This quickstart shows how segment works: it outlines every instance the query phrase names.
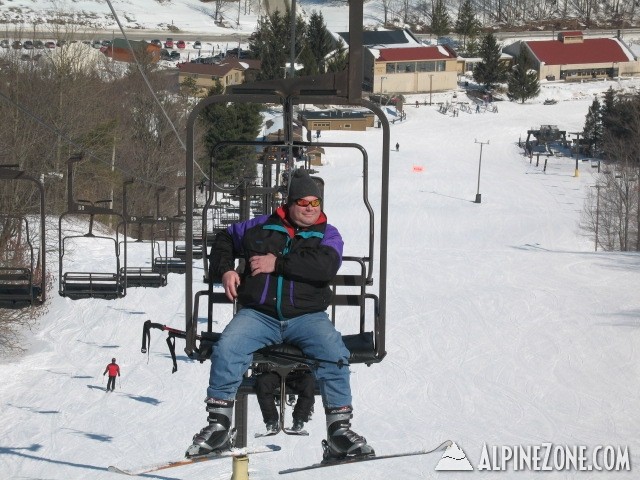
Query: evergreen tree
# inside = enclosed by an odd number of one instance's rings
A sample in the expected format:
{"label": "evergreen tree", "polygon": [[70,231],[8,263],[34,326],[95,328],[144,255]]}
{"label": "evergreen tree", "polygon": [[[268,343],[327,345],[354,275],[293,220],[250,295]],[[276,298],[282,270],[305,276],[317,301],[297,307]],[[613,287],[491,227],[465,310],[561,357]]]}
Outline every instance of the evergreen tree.
{"label": "evergreen tree", "polygon": [[[248,141],[255,140],[260,130],[262,122],[262,117],[260,113],[262,106],[254,104],[248,104],[240,103],[236,104],[216,103],[206,107],[201,114],[201,120],[206,130],[204,141],[209,160],[214,161],[214,181],[237,183],[245,175],[255,175],[255,152],[253,147],[241,146],[231,146],[215,149],[216,145],[222,141],[244,140]],[[217,95],[223,93],[223,86],[217,81],[215,86],[208,91],[209,95]],[[202,170],[208,171],[208,166]]]}
{"label": "evergreen tree", "polygon": [[302,64],[303,68],[301,71],[297,72],[300,76],[311,75],[316,75],[324,72],[321,72],[315,56],[308,44],[305,45],[299,55],[297,63]]}
{"label": "evergreen tree", "polygon": [[467,38],[474,38],[478,33],[480,31],[481,25],[475,14],[471,0],[463,0],[458,11],[458,15],[455,24],[455,32],[463,37],[463,50],[466,50],[466,44]]}
{"label": "evergreen tree", "polygon": [[493,33],[489,33],[483,37],[480,47],[480,54],[482,61],[475,66],[473,73],[473,77],[476,82],[484,85],[488,89],[493,88],[496,84],[506,82],[508,75],[508,67],[505,63],[501,61],[501,49]]}
{"label": "evergreen tree", "polygon": [[[249,49],[253,57],[261,60],[261,70],[257,77],[258,80],[267,80],[284,77],[286,64],[290,62],[291,36],[291,12],[288,7],[284,14],[277,10],[268,16],[260,20],[256,30],[249,39]],[[301,16],[296,18],[296,30],[295,51],[297,56],[301,52],[306,32],[306,26]]]}
{"label": "evergreen tree", "polygon": [[528,99],[536,97],[540,91],[540,86],[536,72],[530,69],[529,58],[526,49],[522,47],[521,48],[515,64],[508,79],[508,97],[512,100],[519,101],[523,103]]}
{"label": "evergreen tree", "polygon": [[445,4],[444,0],[435,0],[432,5],[431,28],[432,33],[437,37],[443,36],[450,33],[451,23],[446,4]]}
{"label": "evergreen tree", "polygon": [[180,84],[180,92],[187,100],[192,97],[196,97],[199,94],[200,90],[195,79],[189,76],[184,78],[184,79]]}
{"label": "evergreen tree", "polygon": [[601,106],[597,98],[595,98],[587,113],[582,135],[584,139],[588,142],[589,150],[591,156],[596,156],[598,151],[602,145],[603,131]]}
{"label": "evergreen tree", "polygon": [[465,52],[467,57],[475,57],[479,55],[480,49],[480,45],[477,39],[477,37],[473,36],[472,36],[468,38],[468,43],[467,41]]}
{"label": "evergreen tree", "polygon": [[610,130],[613,122],[613,117],[615,110],[615,93],[612,87],[608,87],[610,88],[605,92],[604,97],[603,103],[601,107],[601,117],[604,131]]}
{"label": "evergreen tree", "polygon": [[[306,39],[305,46],[309,53],[313,56],[318,72],[324,73],[326,69],[325,62],[325,57],[333,48],[331,37],[327,30],[322,13],[312,11],[306,33]],[[307,53],[303,51],[303,56]],[[305,71],[307,66],[305,63]]]}
{"label": "evergreen tree", "polygon": [[614,101],[613,109],[607,112],[607,133],[613,138],[623,141],[636,140],[637,134],[635,130],[639,116],[638,112],[640,107],[640,96],[636,95],[635,97],[628,99],[618,99]]}
{"label": "evergreen tree", "polygon": [[348,56],[346,48],[344,42],[340,39],[337,46],[332,55],[328,58],[326,63],[327,67],[327,72],[338,72],[342,71],[346,69],[348,65]]}

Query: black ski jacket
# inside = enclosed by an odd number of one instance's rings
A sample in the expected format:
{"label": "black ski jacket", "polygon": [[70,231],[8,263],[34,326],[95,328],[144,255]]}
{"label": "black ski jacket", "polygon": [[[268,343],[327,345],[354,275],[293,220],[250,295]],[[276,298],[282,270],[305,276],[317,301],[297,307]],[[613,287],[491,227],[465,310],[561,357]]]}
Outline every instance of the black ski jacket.
{"label": "black ski jacket", "polygon": [[[245,258],[244,268],[240,273],[241,283],[238,289],[238,302],[244,307],[252,308],[282,320],[313,312],[324,311],[331,303],[332,294],[329,284],[336,274],[342,262],[343,240],[337,229],[328,223],[323,212],[317,223],[309,228],[294,228],[286,219],[286,210],[280,206],[274,214],[260,216],[247,221],[236,223],[216,235],[211,253],[211,277],[218,280],[225,272],[235,269],[235,258]],[[251,276],[249,258],[253,256],[270,253],[277,256],[274,273]]]}

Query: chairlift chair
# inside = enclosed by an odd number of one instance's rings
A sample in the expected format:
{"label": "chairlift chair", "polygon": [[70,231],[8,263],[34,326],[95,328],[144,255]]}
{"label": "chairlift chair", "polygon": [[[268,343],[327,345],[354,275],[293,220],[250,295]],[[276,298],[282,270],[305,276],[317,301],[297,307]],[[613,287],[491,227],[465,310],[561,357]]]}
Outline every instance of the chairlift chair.
{"label": "chairlift chair", "polygon": [[[33,280],[36,273],[36,267],[34,249],[31,239],[27,217],[14,215],[0,215],[0,223],[6,228],[12,228],[17,222],[23,241],[21,245],[16,244],[12,252],[17,255],[12,255],[10,250],[4,251],[4,256],[7,260],[11,256],[13,261],[19,261],[13,265],[6,264],[0,267],[0,308],[21,308],[42,303],[41,297],[43,293],[42,286]],[[22,248],[26,248],[28,252],[28,263],[24,262],[21,253]]]}
{"label": "chairlift chair", "polygon": [[[163,236],[161,240],[164,244],[164,255],[154,255],[152,267],[154,271],[167,274],[172,273],[184,274],[186,270],[186,263],[185,258],[180,258],[173,255],[176,245],[178,230],[184,223],[184,219],[177,217],[169,217],[161,215],[160,210],[160,203],[159,199],[160,193],[165,191],[166,187],[161,187],[156,190],[157,206],[157,220],[156,225],[158,229],[157,233],[162,233]],[[173,256],[168,255],[170,250]],[[168,244],[171,243],[171,251]],[[192,221],[191,216],[188,220]],[[156,241],[155,235],[153,240]]]}
{"label": "chairlift chair", "polygon": [[[132,231],[128,227],[133,224],[138,225],[138,239],[134,242],[129,242],[125,241],[121,242],[122,247],[128,259],[128,248],[134,246],[131,244],[147,243],[150,250],[149,265],[153,265],[154,254],[156,250],[160,251],[160,245],[152,239],[146,241],[142,238],[143,232],[143,226],[146,225],[153,229],[157,222],[156,216],[144,216],[132,215],[129,210],[127,190],[129,185],[133,184],[135,180],[131,179],[123,182],[123,221],[118,227],[127,227],[128,231]],[[157,288],[167,286],[167,274],[155,271],[152,266],[144,266],[138,267],[132,266],[128,265],[121,268],[121,273],[126,279],[127,287],[144,287]]]}
{"label": "chairlift chair", "polygon": [[0,165],[0,181],[10,181],[25,182],[33,184],[38,193],[39,207],[38,217],[39,221],[37,252],[37,259],[35,255],[29,228],[29,222],[26,216],[8,214],[3,216],[8,219],[6,220],[24,222],[24,227],[26,244],[29,251],[29,264],[3,265],[0,269],[0,308],[20,308],[44,304],[46,297],[46,241],[45,218],[45,202],[44,187],[41,181],[29,175],[24,171],[19,169],[18,165]]}
{"label": "chairlift chair", "polygon": [[[127,231],[123,216],[109,207],[105,207],[98,204],[110,204],[112,200],[102,200],[94,201],[79,199],[74,199],[73,180],[73,165],[83,160],[82,155],[74,155],[67,160],[67,189],[68,195],[67,210],[59,216],[59,295],[72,299],[96,298],[105,299],[116,299],[126,296],[126,277],[121,273],[120,262],[120,249],[118,229],[116,228],[115,237],[97,235],[93,233],[95,215],[103,215],[113,217],[117,219],[116,225],[124,221],[124,265],[125,271],[127,266],[126,259],[126,245]],[[65,271],[64,266],[65,250],[72,239],[89,238],[96,240],[102,240],[113,243],[115,269],[108,271]],[[87,233],[78,235],[64,235],[64,220],[73,215],[78,216],[89,216],[89,224]],[[77,256],[81,253],[77,251],[73,254]]]}
{"label": "chairlift chair", "polygon": [[[194,235],[192,238],[193,245],[192,249],[194,258],[202,258],[203,252],[203,248],[197,248],[201,246],[202,239],[198,238]],[[174,246],[174,257],[184,260],[186,256],[186,237],[184,242],[178,243]],[[186,217],[186,211],[182,207],[182,194],[186,189],[186,187],[180,187],[178,190],[178,213],[175,217],[185,219]],[[194,211],[194,217],[193,221],[196,222],[196,219],[200,220],[200,215],[196,215]],[[195,193],[197,189],[194,189],[194,204],[196,199]]]}
{"label": "chairlift chair", "polygon": [[[349,30],[350,34],[349,63],[347,71],[316,76],[274,80],[230,87],[225,94],[211,96],[199,102],[188,117],[186,166],[187,206],[186,237],[192,236],[192,193],[195,161],[194,128],[203,109],[212,104],[229,103],[281,104],[284,112],[284,139],[281,143],[291,152],[296,147],[320,146],[324,148],[354,149],[361,153],[363,168],[363,202],[369,215],[368,246],[360,255],[343,258],[343,267],[333,282],[334,300],[331,309],[332,320],[343,334],[343,339],[350,352],[349,364],[363,363],[369,365],[382,361],[386,354],[385,347],[388,203],[390,130],[386,116],[377,104],[362,99],[362,2],[351,2],[349,10]],[[293,107],[302,104],[318,104],[366,107],[377,116],[382,136],[381,153],[380,215],[378,237],[374,234],[374,216],[369,201],[368,155],[366,149],[357,143],[301,142],[293,140]],[[186,343],[185,352],[189,357],[203,362],[208,360],[220,333],[214,330],[214,306],[229,303],[219,286],[211,276],[206,281],[206,289],[193,293],[192,251],[189,243],[186,254],[185,295],[185,331],[149,321],[144,326],[142,351],[146,353],[150,329],[154,328],[169,332],[168,342],[174,359],[174,370],[178,367],[175,358],[175,338],[184,338]],[[278,345],[266,348],[254,354],[253,367],[246,373],[237,395],[235,408],[236,446],[243,447],[247,442],[248,395],[255,393],[253,372],[261,367],[278,368],[282,382],[281,392],[285,390],[286,372],[313,364],[317,360],[305,358],[297,348],[290,345]],[[266,192],[260,189],[277,188],[276,181],[263,173],[261,186],[253,193],[247,187],[244,193],[248,205],[262,197]],[[356,309],[357,325],[352,333],[343,331],[337,311]],[[199,312],[201,303],[207,305],[206,328],[199,332],[201,320]],[[238,142],[220,142],[213,150],[228,144],[257,145],[265,142]],[[240,219],[247,219],[251,209],[238,206]],[[289,154],[288,159],[290,168],[295,163]],[[375,282],[378,286],[377,293],[371,289]]]}

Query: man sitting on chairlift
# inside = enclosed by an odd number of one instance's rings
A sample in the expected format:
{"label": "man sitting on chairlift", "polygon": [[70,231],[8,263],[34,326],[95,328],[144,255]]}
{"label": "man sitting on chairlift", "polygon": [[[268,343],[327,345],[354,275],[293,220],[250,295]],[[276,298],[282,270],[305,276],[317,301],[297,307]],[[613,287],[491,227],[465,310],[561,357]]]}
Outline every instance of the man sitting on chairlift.
{"label": "man sitting on chairlift", "polygon": [[[209,384],[205,401],[209,424],[193,437],[193,443],[186,452],[187,457],[229,448],[232,442],[231,425],[234,400],[243,376],[251,364],[254,352],[266,346],[285,343],[298,347],[304,356],[316,361],[313,372],[321,393],[326,416],[327,440],[323,442],[325,459],[374,455],[374,451],[364,438],[351,430],[352,402],[348,364],[350,353],[326,312],[332,297],[330,283],[337,273],[342,261],[343,241],[337,229],[328,223],[322,208],[322,193],[318,185],[306,172],[297,169],[290,177],[287,202],[270,215],[264,215],[232,225],[216,235],[211,254],[211,277],[220,276],[227,298],[242,306],[223,331],[212,352]],[[245,258],[245,269],[239,273],[234,269],[237,257]]]}

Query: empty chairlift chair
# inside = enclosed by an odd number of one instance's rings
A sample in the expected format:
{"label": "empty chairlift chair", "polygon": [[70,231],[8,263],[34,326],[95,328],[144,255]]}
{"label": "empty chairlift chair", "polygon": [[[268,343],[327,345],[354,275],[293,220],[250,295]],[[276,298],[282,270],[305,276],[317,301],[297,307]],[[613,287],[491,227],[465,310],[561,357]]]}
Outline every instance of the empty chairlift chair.
{"label": "empty chairlift chair", "polygon": [[[114,232],[114,236],[98,235],[94,233],[94,221],[96,215],[114,218],[116,226],[124,221],[122,215],[109,207],[105,207],[98,204],[109,204],[111,200],[99,200],[94,202],[87,200],[75,200],[73,196],[73,167],[75,163],[82,161],[82,156],[73,156],[68,161],[67,180],[68,195],[67,210],[59,218],[59,295],[72,299],[96,298],[105,299],[116,299],[126,296],[126,277],[121,273],[120,262],[120,245],[118,239],[118,229]],[[98,241],[107,247],[113,262],[110,270],[105,270],[105,262],[92,257],[90,249],[98,246]],[[85,221],[85,224],[80,224],[80,228],[84,228],[88,220],[87,233],[66,235],[72,218]],[[83,263],[82,270],[68,271],[65,266],[65,261],[71,263],[70,255],[73,255],[73,263]],[[89,248],[76,248],[70,251],[71,243],[85,243]],[[126,225],[124,230],[125,247],[126,251]],[[124,266],[126,270],[126,257]]]}
{"label": "empty chairlift chair", "polygon": [[[44,187],[40,181],[26,174],[15,165],[2,165],[0,169],[0,181],[3,183],[18,182],[13,186],[17,189],[33,184],[38,194],[38,212],[26,212],[22,215],[6,213],[0,215],[0,238],[2,238],[2,250],[0,254],[0,308],[21,308],[43,304],[46,296],[45,226],[44,197]],[[30,229],[27,216],[39,219],[39,226],[36,247]]]}
{"label": "empty chairlift chair", "polygon": [[[128,180],[123,183],[123,221],[118,228],[132,233],[133,225],[137,226],[138,238],[134,241],[120,241],[121,248],[124,252],[127,259],[127,266],[121,268],[121,275],[126,277],[127,288],[136,287],[140,287],[159,288],[167,285],[167,273],[155,271],[153,268],[153,261],[156,251],[160,251],[160,245],[153,241],[153,233],[148,233],[150,239],[144,239],[144,226],[148,227],[152,231],[157,223],[156,216],[150,216],[132,215],[129,210],[127,191],[129,186],[133,184],[134,180]],[[130,254],[135,249],[138,254],[143,253],[140,251],[143,246],[148,249],[148,266],[134,266]]]}
{"label": "empty chairlift chair", "polygon": [[[203,254],[202,241],[202,237],[194,234],[192,237],[192,244],[193,258],[202,258]],[[176,243],[174,247],[174,256],[183,260],[186,258],[186,238],[185,241]],[[182,198],[181,194],[186,190],[186,187],[180,187],[178,190],[178,213],[175,218],[180,218],[183,222],[186,218],[186,211],[183,210],[182,205]],[[202,219],[201,215],[193,215],[193,230],[198,231],[202,225]],[[195,193],[196,189],[194,189],[194,204],[195,202]]]}
{"label": "empty chairlift chair", "polygon": [[[37,266],[35,262],[34,248],[32,244],[27,218],[9,215],[0,215],[0,224],[2,228],[2,235],[7,242],[4,246],[0,261],[0,301],[0,308],[20,308],[41,303],[41,298],[44,287],[36,281]],[[13,238],[9,239],[4,233],[13,232]]]}
{"label": "empty chairlift chair", "polygon": [[[173,255],[175,248],[178,234],[180,229],[184,223],[184,218],[162,216],[160,213],[160,204],[159,197],[160,193],[167,190],[163,187],[157,189],[156,193],[157,203],[157,216],[156,229],[154,232],[154,241],[160,242],[161,248],[157,255],[154,255],[153,264],[153,270],[160,273],[174,273],[183,274],[186,270],[186,263],[184,258],[180,258]],[[172,255],[168,255],[170,251]]]}

